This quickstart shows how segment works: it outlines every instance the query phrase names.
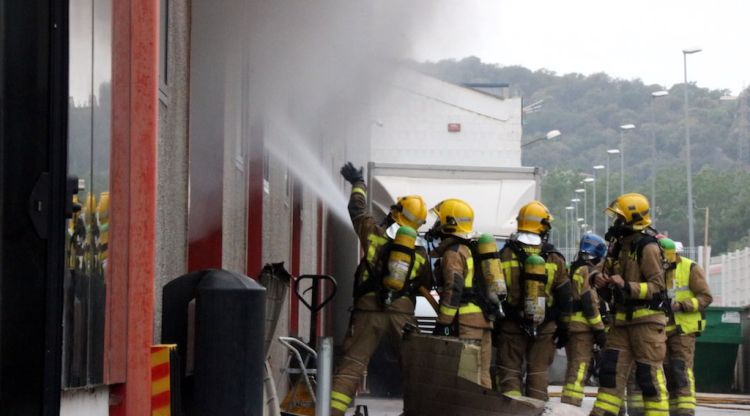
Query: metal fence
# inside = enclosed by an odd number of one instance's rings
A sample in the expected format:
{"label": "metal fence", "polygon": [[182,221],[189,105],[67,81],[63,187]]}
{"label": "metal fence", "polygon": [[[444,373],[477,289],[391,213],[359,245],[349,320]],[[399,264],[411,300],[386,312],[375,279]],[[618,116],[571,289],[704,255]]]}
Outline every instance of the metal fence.
{"label": "metal fence", "polygon": [[735,251],[711,258],[710,266],[708,268],[708,280],[712,293],[714,299],[713,306],[743,306],[750,305],[750,248],[743,248],[745,249]]}

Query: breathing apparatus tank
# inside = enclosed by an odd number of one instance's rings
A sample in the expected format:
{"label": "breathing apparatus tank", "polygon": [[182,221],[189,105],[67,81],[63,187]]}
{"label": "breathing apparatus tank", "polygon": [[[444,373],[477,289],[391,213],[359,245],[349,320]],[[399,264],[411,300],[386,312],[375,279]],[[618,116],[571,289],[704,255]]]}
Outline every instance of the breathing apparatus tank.
{"label": "breathing apparatus tank", "polygon": [[525,296],[524,313],[524,322],[530,335],[534,337],[537,335],[537,327],[544,321],[546,309],[545,284],[547,278],[546,273],[545,261],[540,255],[532,254],[527,257],[524,264],[524,292]]}
{"label": "breathing apparatus tank", "polygon": [[408,278],[408,274],[412,266],[417,235],[417,233],[413,228],[406,226],[401,226],[398,230],[391,247],[387,263],[388,273],[383,280],[383,286],[388,292],[384,302],[388,306],[392,301],[393,294],[402,290]]}
{"label": "breathing apparatus tank", "polygon": [[481,268],[487,291],[486,295],[489,301],[493,304],[499,304],[507,295],[507,290],[505,278],[501,268],[500,259],[496,256],[484,256],[493,254],[497,252],[497,248],[495,238],[490,234],[482,234],[479,239],[477,245],[480,255],[482,255]]}

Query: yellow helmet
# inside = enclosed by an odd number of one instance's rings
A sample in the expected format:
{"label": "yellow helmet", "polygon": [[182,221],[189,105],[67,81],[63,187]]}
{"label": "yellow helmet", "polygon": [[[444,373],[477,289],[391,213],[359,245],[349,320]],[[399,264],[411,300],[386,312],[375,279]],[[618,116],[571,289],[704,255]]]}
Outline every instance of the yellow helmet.
{"label": "yellow helmet", "polygon": [[400,226],[408,226],[416,230],[426,221],[427,211],[426,205],[421,196],[415,195],[408,195],[410,196],[399,197],[396,202],[396,204],[391,207],[391,216]]}
{"label": "yellow helmet", "polygon": [[471,234],[473,230],[474,212],[471,206],[465,201],[458,199],[447,199],[434,206],[432,210],[438,218],[439,224],[439,231],[448,234],[452,234],[462,236],[467,236]]}
{"label": "yellow helmet", "polygon": [[628,193],[620,196],[615,200],[610,203],[609,207],[605,209],[605,213],[611,217],[615,218],[619,218],[623,220],[625,224],[630,226],[635,230],[642,230],[646,228],[651,224],[649,203],[646,197],[637,193]]}
{"label": "yellow helmet", "polygon": [[518,213],[517,220],[518,225],[517,226],[518,231],[528,232],[540,235],[544,234],[550,230],[551,224],[554,219],[545,205],[540,202],[535,200],[521,207]]}

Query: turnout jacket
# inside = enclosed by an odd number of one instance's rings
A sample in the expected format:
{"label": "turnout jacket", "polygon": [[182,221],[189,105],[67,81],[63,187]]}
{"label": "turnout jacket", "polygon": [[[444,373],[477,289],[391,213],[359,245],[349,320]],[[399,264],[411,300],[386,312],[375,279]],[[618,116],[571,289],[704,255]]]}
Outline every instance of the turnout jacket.
{"label": "turnout jacket", "polygon": [[574,263],[570,272],[570,277],[572,289],[572,311],[569,323],[569,328],[570,332],[584,332],[600,330],[604,330],[604,326],[600,312],[599,298],[595,289],[591,286],[590,277],[594,272],[596,267],[587,263],[581,264]]}
{"label": "turnout jacket", "polygon": [[[486,319],[482,310],[476,303],[471,301],[469,295],[474,288],[473,281],[477,269],[480,265],[475,265],[470,248],[458,239],[449,237],[442,241],[431,255],[439,258],[435,271],[438,284],[441,289],[440,298],[440,309],[437,322],[444,325],[450,325],[458,314],[458,324],[474,328],[492,328],[492,323]],[[485,294],[476,294],[483,297]]]}
{"label": "turnout jacket", "polygon": [[666,297],[666,284],[661,251],[658,242],[649,243],[644,246],[639,256],[637,252],[637,244],[640,239],[649,237],[643,233],[637,232],[623,238],[618,244],[620,245],[619,253],[615,252],[616,257],[611,261],[605,263],[605,270],[608,275],[620,274],[625,282],[625,288],[621,290],[615,289],[614,301],[615,313],[614,326],[624,326],[649,322],[666,325],[666,316],[663,310],[646,305],[650,303],[657,304],[660,297]]}
{"label": "turnout jacket", "polygon": [[[518,318],[524,307],[524,295],[523,265],[511,248],[507,244],[500,252],[501,266],[505,276],[508,295],[505,305],[510,306],[506,310],[506,319],[513,319]],[[544,292],[548,317],[552,312],[552,308],[561,301],[569,305],[570,299],[556,299],[559,288],[570,283],[564,258],[556,252],[550,252],[547,256],[545,265],[547,277]],[[526,255],[541,254],[543,245],[529,245],[521,244]],[[555,318],[567,321],[569,310],[557,310],[558,314]]]}
{"label": "turnout jacket", "polygon": [[[384,258],[388,253],[386,246],[391,240],[386,233],[386,229],[378,224],[373,216],[367,209],[367,188],[364,182],[358,182],[353,185],[348,205],[348,209],[355,232],[358,237],[364,253],[356,272],[355,279],[355,293],[370,277],[371,270],[377,278],[382,278],[383,273],[387,273]],[[422,286],[430,290],[432,283],[432,277],[426,249],[420,246],[415,246],[415,261],[409,281],[415,284],[415,289],[411,296],[403,296],[393,301],[385,311],[413,314],[415,305],[413,300],[417,287]],[[355,297],[355,310],[364,311],[383,311],[377,291],[369,291]]]}

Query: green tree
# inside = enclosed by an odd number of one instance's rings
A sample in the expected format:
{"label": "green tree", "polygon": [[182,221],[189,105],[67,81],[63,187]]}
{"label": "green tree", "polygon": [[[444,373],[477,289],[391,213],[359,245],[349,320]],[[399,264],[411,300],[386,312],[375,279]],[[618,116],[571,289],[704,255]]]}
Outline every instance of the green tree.
{"label": "green tree", "polygon": [[[688,239],[683,98],[684,84],[672,86],[667,96],[654,99],[650,93],[667,88],[660,85],[648,85],[639,80],[615,79],[604,73],[585,75],[575,73],[560,75],[545,69],[534,71],[518,66],[505,66],[483,63],[478,57],[468,57],[461,60],[444,60],[437,62],[411,63],[418,70],[453,83],[509,83],[512,94],[523,97],[525,104],[544,99],[541,111],[524,115],[524,136],[538,137],[555,128],[563,132],[561,139],[536,145],[524,151],[523,165],[541,167],[547,172],[543,182],[543,200],[558,219],[564,219],[564,210],[573,196],[573,189],[581,187],[582,173],[591,173],[592,166],[607,163],[606,149],[620,147],[620,125],[633,122],[638,128],[626,132],[624,143],[626,189],[650,196],[652,175],[656,175],[655,227],[686,243]],[[719,100],[727,91],[702,88],[694,84],[687,84],[690,106],[691,151],[695,207],[695,239],[702,243],[704,207],[710,207],[710,242],[716,254],[750,241],[750,146],[747,136],[741,137],[742,115],[736,102],[727,103]],[[612,157],[611,181],[612,199],[619,190],[619,161]],[[599,202],[598,213],[605,207],[604,182],[601,177],[596,183]],[[750,98],[750,89],[743,98]]]}

